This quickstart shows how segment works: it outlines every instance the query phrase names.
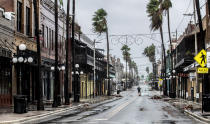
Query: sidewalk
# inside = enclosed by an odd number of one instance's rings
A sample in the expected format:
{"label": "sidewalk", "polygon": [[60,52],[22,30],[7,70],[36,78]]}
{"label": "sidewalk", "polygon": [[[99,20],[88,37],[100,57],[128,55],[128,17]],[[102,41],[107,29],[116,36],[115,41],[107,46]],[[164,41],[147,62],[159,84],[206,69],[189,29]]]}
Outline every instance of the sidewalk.
{"label": "sidewalk", "polygon": [[202,105],[201,103],[197,103],[192,101],[184,100],[186,99],[174,98],[176,99],[165,97],[167,98],[162,98],[162,100],[168,102],[174,106],[179,109],[186,114],[198,120],[206,123],[210,123],[210,113],[205,113],[207,112],[202,113]]}
{"label": "sidewalk", "polygon": [[77,104],[74,103],[69,105],[64,105],[60,106],[57,108],[52,108],[51,105],[46,105],[44,111],[28,111],[27,113],[21,114],[17,114],[10,111],[11,112],[1,113],[0,115],[1,121],[0,119],[0,124],[6,124],[23,123],[32,122],[36,122],[43,119],[49,118],[56,115],[63,114],[70,111],[71,112],[73,112],[70,114],[76,114],[79,112],[81,112],[92,106],[93,107],[91,104],[95,104],[97,105],[104,104],[108,102],[114,101],[120,99],[113,96],[99,96],[101,97],[96,97],[93,99],[94,98],[88,99],[81,99],[81,102]]}

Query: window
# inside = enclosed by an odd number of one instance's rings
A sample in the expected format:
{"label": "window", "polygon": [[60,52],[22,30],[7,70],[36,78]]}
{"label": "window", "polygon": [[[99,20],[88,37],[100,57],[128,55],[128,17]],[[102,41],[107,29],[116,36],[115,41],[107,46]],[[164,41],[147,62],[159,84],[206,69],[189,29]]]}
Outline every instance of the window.
{"label": "window", "polygon": [[45,27],[46,26],[42,25],[42,45],[44,48],[45,40]]}
{"label": "window", "polygon": [[22,3],[18,1],[17,4],[17,31],[20,32],[21,32],[21,28],[22,16]]}
{"label": "window", "polygon": [[49,27],[49,49],[51,49],[51,44],[52,40],[51,33],[51,29]]}
{"label": "window", "polygon": [[61,49],[61,35],[59,35],[58,40],[58,48]]}
{"label": "window", "polygon": [[46,43],[45,41],[46,45],[45,43],[46,48],[48,48],[49,34],[48,31],[48,27],[46,27]]}
{"label": "window", "polygon": [[209,10],[209,16],[210,14],[210,2],[208,2],[208,10],[209,8],[208,12]]}
{"label": "window", "polygon": [[26,35],[30,35],[30,8],[26,7]]}
{"label": "window", "polygon": [[54,47],[54,31],[52,29],[52,46],[51,48],[53,51]]}

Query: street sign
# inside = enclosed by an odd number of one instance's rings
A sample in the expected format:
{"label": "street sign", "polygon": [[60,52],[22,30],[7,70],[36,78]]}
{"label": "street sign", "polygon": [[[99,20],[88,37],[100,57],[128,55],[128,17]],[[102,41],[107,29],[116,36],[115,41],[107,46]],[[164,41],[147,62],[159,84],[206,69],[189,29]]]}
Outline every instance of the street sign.
{"label": "street sign", "polygon": [[196,93],[196,97],[198,100],[199,96],[199,93]]}
{"label": "street sign", "polygon": [[207,52],[207,67],[210,68],[210,52]]}
{"label": "street sign", "polygon": [[206,56],[206,52],[203,48],[194,58],[194,60],[196,60],[201,67],[205,67],[206,63],[207,63]]}
{"label": "street sign", "polygon": [[208,68],[198,68],[197,71],[197,73],[201,74],[205,74],[208,73]]}
{"label": "street sign", "polygon": [[159,87],[162,86],[163,80],[164,79],[159,79],[159,83],[158,81]]}

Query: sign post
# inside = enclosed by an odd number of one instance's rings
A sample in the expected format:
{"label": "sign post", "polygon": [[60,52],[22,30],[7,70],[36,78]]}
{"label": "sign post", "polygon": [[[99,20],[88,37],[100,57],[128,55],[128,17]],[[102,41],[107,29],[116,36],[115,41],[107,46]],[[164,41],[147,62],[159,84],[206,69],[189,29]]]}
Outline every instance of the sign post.
{"label": "sign post", "polygon": [[[202,114],[204,110],[204,104],[206,105],[204,102],[204,82],[205,84],[204,79],[204,74],[207,74],[208,72],[208,68],[206,68],[205,67],[207,63],[207,54],[206,52],[203,48],[194,58],[195,62],[196,60],[197,62],[202,68],[198,68],[197,70],[197,74],[198,73],[202,74]],[[209,67],[208,66],[210,67],[210,57],[209,58],[208,56],[209,62],[208,61],[209,65],[206,66]],[[208,98],[205,98],[205,101],[208,102]],[[208,52],[209,57],[210,56],[209,54]]]}

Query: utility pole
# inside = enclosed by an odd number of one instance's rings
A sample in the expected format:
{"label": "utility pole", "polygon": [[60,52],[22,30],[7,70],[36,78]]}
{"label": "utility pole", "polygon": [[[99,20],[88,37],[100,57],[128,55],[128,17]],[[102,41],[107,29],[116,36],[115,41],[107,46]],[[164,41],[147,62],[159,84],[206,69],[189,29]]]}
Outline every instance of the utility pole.
{"label": "utility pole", "polygon": [[68,105],[70,104],[69,97],[69,89],[68,91],[69,87],[69,34],[70,36],[69,31],[70,25],[69,27],[70,19],[69,13],[70,7],[70,0],[67,0],[67,10],[66,25],[66,62],[65,77],[65,84],[64,88],[65,94],[65,104]]}
{"label": "utility pole", "polygon": [[[126,49],[126,73],[125,78],[126,76],[125,83],[125,90],[127,90],[127,60],[128,54],[127,56],[128,52]],[[126,34],[126,47],[127,45],[127,39],[128,39]]]}
{"label": "utility pole", "polygon": [[[193,11],[194,18],[194,22],[195,28],[197,24],[196,23],[196,11],[195,0],[193,0],[193,5],[194,13]],[[195,30],[195,57],[198,53],[197,40],[197,33]],[[199,84],[198,83],[198,75],[199,74],[195,73],[196,77],[196,86],[197,88]],[[198,91],[200,90],[196,89],[196,94],[200,92]],[[195,67],[196,69],[197,71],[197,67]]]}
{"label": "utility pole", "polygon": [[72,10],[73,8],[72,13],[73,11],[72,20],[72,41],[73,55],[73,67],[72,65],[74,74],[73,76],[74,78],[73,77],[74,81],[73,81],[74,83],[74,102],[79,102],[80,100],[80,88],[79,90],[80,82],[78,80],[78,75],[76,74],[75,63],[75,54],[76,56],[75,51],[76,53],[75,49],[76,45],[75,38],[75,0],[73,0],[73,5]]}
{"label": "utility pole", "polygon": [[[200,5],[199,0],[195,0],[195,4],[198,18],[198,22],[200,30],[200,37],[202,45],[202,48],[205,49],[205,41],[203,28],[201,16],[200,9]],[[203,73],[202,80],[202,114],[204,110],[203,107],[204,109],[204,99],[203,99],[206,94],[205,93],[205,87],[204,89],[206,81],[208,83],[207,81],[208,77],[204,74]]]}
{"label": "utility pole", "polygon": [[58,62],[58,2],[59,1],[55,0],[55,71],[54,86],[54,98],[53,102],[52,107],[57,107],[61,104],[59,103],[60,101],[58,96],[60,93],[60,81],[59,77]]}
{"label": "utility pole", "polygon": [[37,0],[32,1],[34,2],[34,8],[35,24],[35,34],[37,45],[37,61],[38,65],[37,70],[38,78],[37,82],[38,80],[37,85],[38,85],[37,94],[37,98],[38,96],[37,101],[38,99],[37,104],[37,110],[44,110],[43,98],[43,94],[41,93],[43,93],[41,79],[41,57],[40,42],[39,27],[39,21],[38,16],[39,18],[38,9],[40,7],[37,7],[37,4],[39,4],[39,0],[38,1],[37,3]]}
{"label": "utility pole", "polygon": [[95,68],[96,70],[95,65],[95,57],[96,47],[95,49],[96,40],[94,40],[94,80],[93,84],[94,82],[93,87],[93,99],[95,96],[95,84],[96,86],[95,81]]}

